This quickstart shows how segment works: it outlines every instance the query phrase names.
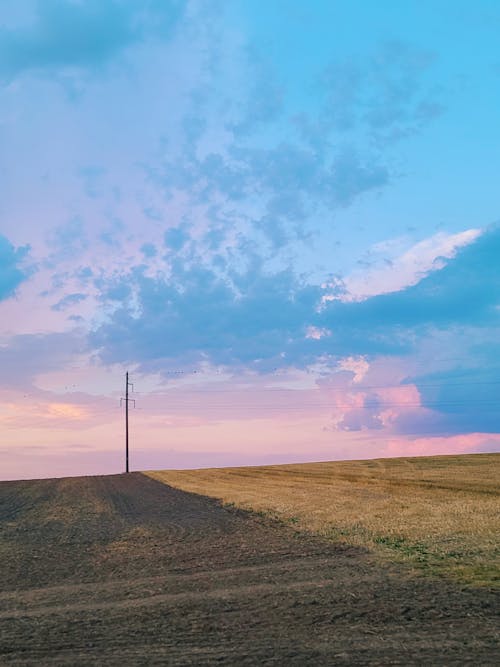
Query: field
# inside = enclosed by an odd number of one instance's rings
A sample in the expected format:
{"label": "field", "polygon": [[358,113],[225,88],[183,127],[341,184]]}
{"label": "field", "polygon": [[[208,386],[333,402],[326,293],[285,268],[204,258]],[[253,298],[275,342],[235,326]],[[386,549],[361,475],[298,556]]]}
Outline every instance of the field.
{"label": "field", "polygon": [[451,576],[463,582],[476,585],[498,585],[500,578],[500,454],[483,454],[478,455],[424,457],[271,466],[267,467],[213,469],[190,471],[165,471],[149,473],[155,478],[182,489],[218,498],[224,503],[272,515],[299,528],[334,540],[368,548],[377,552],[380,556],[405,562],[420,571]]}
{"label": "field", "polygon": [[351,546],[298,530],[296,523],[285,523],[168,486],[140,473],[123,475],[9,482],[0,482],[0,665],[259,665],[491,665],[498,664],[498,598],[495,590],[468,587],[443,579],[414,576],[402,565],[381,561],[362,546]]}

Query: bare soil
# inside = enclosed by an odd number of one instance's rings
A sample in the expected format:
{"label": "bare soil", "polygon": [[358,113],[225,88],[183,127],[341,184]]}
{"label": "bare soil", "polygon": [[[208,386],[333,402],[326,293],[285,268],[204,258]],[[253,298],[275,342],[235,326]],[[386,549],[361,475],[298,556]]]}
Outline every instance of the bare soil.
{"label": "bare soil", "polygon": [[431,665],[498,665],[498,596],[493,590],[465,588],[451,582],[414,576],[400,566],[378,563],[368,551],[309,536],[262,516],[223,506],[216,500],[177,490],[139,473],[124,475],[0,483],[0,665],[9,665]]}

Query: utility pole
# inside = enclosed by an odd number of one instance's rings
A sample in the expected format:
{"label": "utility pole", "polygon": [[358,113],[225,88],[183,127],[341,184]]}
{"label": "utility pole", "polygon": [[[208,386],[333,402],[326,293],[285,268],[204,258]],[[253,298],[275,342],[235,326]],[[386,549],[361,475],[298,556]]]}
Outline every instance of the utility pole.
{"label": "utility pole", "polygon": [[133,383],[129,383],[129,374],[127,370],[126,374],[125,393],[125,398],[120,398],[120,405],[124,400],[125,404],[125,451],[126,473],[129,473],[129,402],[133,402],[135,408],[135,400],[129,398],[129,386],[131,386],[133,391]]}

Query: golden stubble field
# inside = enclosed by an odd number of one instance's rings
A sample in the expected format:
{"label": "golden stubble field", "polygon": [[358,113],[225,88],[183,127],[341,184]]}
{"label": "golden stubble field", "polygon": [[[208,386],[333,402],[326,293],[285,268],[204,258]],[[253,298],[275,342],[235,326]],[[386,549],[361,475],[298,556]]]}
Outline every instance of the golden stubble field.
{"label": "golden stubble field", "polygon": [[171,470],[148,472],[153,478],[184,490],[217,498],[226,504],[267,514],[293,525],[299,530],[315,533],[334,540],[369,548],[381,557],[405,562],[418,571],[449,576],[471,585],[498,586],[500,569],[499,548],[500,522],[500,454],[476,454],[470,455],[424,457],[228,468],[175,471]]}

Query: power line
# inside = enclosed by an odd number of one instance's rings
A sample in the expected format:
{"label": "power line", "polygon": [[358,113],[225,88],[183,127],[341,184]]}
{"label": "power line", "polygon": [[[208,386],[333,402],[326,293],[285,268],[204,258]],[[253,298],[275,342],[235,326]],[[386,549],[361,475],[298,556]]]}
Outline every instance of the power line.
{"label": "power line", "polygon": [[[315,408],[327,410],[338,409],[352,409],[381,410],[389,408],[409,408],[432,409],[451,407],[457,407],[484,408],[493,410],[497,410],[497,403],[493,401],[487,402],[483,402],[477,401],[473,402],[467,401],[418,403],[414,402],[410,403],[395,403],[381,401],[380,403],[358,405],[354,404],[340,403],[304,403],[300,405],[287,405],[251,404],[243,402],[241,404],[229,403],[203,403],[203,407],[210,407],[211,409],[232,410],[254,410],[271,411],[276,410],[307,411]],[[170,404],[171,409],[196,408],[199,404],[187,401],[179,404]],[[145,407],[143,409],[147,411],[156,411],[162,408],[159,406]]]}
{"label": "power line", "polygon": [[[329,390],[335,390],[347,392],[360,392],[372,389],[396,389],[410,387],[416,387],[417,389],[459,387],[475,386],[480,385],[495,385],[500,384],[500,380],[492,380],[490,381],[476,381],[449,383],[437,383],[427,384],[415,382],[410,382],[402,384],[396,384],[364,385],[360,384],[355,386],[342,387],[332,386],[296,388],[284,387],[269,387],[265,388],[255,387],[240,387],[236,386],[230,389],[213,389],[209,388],[197,389],[192,389],[188,386],[182,385],[181,392],[192,394],[224,394],[222,393],[234,394],[237,392],[251,392],[257,390],[261,393],[272,392],[319,392],[323,393]],[[179,391],[179,387],[170,385],[164,388],[164,393]]]}

